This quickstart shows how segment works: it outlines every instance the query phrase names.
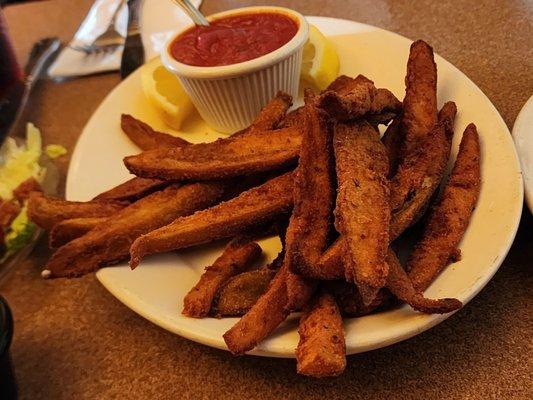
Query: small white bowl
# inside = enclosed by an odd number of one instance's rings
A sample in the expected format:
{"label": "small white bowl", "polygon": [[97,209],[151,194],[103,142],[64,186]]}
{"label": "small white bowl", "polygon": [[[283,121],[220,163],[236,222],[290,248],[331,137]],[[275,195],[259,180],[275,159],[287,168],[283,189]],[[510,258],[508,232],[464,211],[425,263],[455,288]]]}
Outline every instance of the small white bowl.
{"label": "small white bowl", "polygon": [[261,109],[281,90],[297,98],[303,48],[308,38],[308,24],[302,14],[289,9],[280,7],[260,6],[240,8],[215,14],[207,18],[213,20],[232,15],[266,12],[274,12],[290,16],[299,26],[296,35],[287,43],[275,51],[251,60],[229,65],[204,67],[187,65],[179,62],[172,56],[170,49],[172,41],[191,26],[187,27],[170,38],[161,53],[161,58],[164,66],[178,77],[203,119],[216,130],[226,133],[233,133],[249,125]]}

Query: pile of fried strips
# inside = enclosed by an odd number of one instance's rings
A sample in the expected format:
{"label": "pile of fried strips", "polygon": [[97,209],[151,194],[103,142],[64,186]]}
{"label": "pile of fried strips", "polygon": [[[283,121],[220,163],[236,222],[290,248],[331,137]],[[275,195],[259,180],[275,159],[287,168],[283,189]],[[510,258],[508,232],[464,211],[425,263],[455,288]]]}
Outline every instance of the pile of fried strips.
{"label": "pile of fried strips", "polygon": [[[238,316],[242,317],[223,337],[232,354],[245,354],[269,335],[293,312],[302,311],[299,326],[300,340],[296,350],[298,373],[316,377],[339,375],[347,366],[342,316],[358,317],[403,301],[422,313],[449,313],[463,306],[457,299],[428,299],[422,293],[448,264],[460,258],[458,247],[478,198],[480,186],[480,155],[478,135],[474,123],[466,126],[452,172],[441,186],[450,155],[457,106],[449,101],[437,110],[437,73],[432,47],[420,40],[412,43],[407,66],[405,99],[401,103],[388,89],[378,88],[365,76],[340,76],[324,92],[305,91],[305,105],[289,112],[293,99],[282,92],[269,102],[250,127],[212,143],[193,144],[154,129],[129,115],[122,115],[122,130],[143,152],[123,159],[126,166],[136,177],[85,202],[75,202],[49,197],[36,190],[29,195],[28,212],[33,221],[49,231],[50,246],[57,249],[42,272],[45,277],[77,277],[127,259],[133,269],[148,255],[191,247],[222,239],[232,239],[220,256],[185,297],[183,314],[192,318]],[[284,247],[276,259],[268,265],[256,266],[261,250],[254,239],[279,233]],[[396,240],[405,230],[420,221],[419,238],[403,266],[396,256]],[[388,125],[382,138],[377,126]]]}

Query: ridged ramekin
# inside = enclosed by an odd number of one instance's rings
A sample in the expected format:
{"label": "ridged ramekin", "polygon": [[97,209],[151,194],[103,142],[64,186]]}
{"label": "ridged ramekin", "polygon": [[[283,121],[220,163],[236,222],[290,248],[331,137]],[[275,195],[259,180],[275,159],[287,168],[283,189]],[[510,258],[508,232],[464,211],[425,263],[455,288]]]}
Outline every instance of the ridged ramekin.
{"label": "ridged ramekin", "polygon": [[290,16],[299,26],[297,33],[290,41],[278,49],[263,56],[247,61],[230,65],[207,67],[192,66],[178,62],[172,55],[170,49],[172,41],[189,27],[171,37],[161,53],[161,58],[165,67],[177,76],[203,119],[216,130],[226,133],[233,133],[249,125],[257,115],[261,108],[281,90],[297,98],[303,48],[308,36],[308,23],[300,13],[281,7],[259,6],[241,8],[215,14],[207,19],[214,20],[224,17],[246,13],[275,12]]}

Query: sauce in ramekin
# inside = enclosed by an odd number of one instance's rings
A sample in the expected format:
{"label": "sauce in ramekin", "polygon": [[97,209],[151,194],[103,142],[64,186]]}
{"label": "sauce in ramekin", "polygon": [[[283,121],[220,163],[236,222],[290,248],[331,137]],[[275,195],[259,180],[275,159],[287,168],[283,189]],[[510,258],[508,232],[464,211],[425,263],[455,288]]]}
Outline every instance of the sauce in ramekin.
{"label": "sauce in ramekin", "polygon": [[259,13],[241,14],[221,18],[210,22],[210,26],[195,26],[178,36],[170,45],[170,53],[177,61],[188,65],[205,67],[229,65],[251,60],[272,52],[278,49],[290,41],[296,34],[299,27],[296,21],[284,14],[273,12],[263,12]]}

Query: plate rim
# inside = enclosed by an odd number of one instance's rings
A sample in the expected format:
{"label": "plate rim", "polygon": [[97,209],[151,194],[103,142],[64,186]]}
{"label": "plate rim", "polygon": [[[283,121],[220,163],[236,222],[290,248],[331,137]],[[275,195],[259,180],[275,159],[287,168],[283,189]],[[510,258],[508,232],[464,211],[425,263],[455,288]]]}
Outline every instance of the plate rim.
{"label": "plate rim", "polygon": [[[448,64],[454,71],[470,82],[472,87],[487,99],[495,114],[508,134],[505,140],[509,140],[512,148],[515,162],[514,168],[519,172],[516,182],[520,201],[517,200],[516,215],[512,215],[514,222],[509,229],[509,236],[505,245],[480,279],[479,279],[469,288],[468,295],[460,298],[464,306],[482,290],[492,278],[502,264],[512,245],[518,229],[523,205],[524,186],[521,174],[522,170],[517,151],[507,125],[489,97],[463,72],[450,62],[435,53],[435,57]],[[183,330],[150,313],[138,304],[122,295],[104,279],[101,273],[105,268],[96,273],[97,280],[115,297],[133,311],[160,327],[192,341],[227,351],[227,347],[211,338],[198,334],[190,330]],[[442,315],[422,315],[423,322],[413,327],[401,331],[377,343],[368,343],[358,346],[357,350],[351,349],[347,346],[347,354],[354,354],[388,346],[410,338],[430,329],[451,316],[456,312]],[[77,154],[81,152],[80,140],[95,117],[98,111],[109,97],[113,96],[122,83],[135,78],[140,73],[141,67],[133,74],[110,91],[95,110],[91,117],[87,122],[76,144],[67,173],[66,188],[67,199],[69,195],[69,190],[72,186],[71,177],[77,166]],[[371,30],[393,35],[412,43],[411,39],[394,32],[370,25],[349,20],[329,17],[311,16],[305,16],[313,23],[324,24],[341,22],[353,26],[357,29],[365,28]],[[283,358],[294,358],[294,349],[277,349],[270,351],[260,347],[246,354]],[[405,304],[402,308],[409,308]]]}

